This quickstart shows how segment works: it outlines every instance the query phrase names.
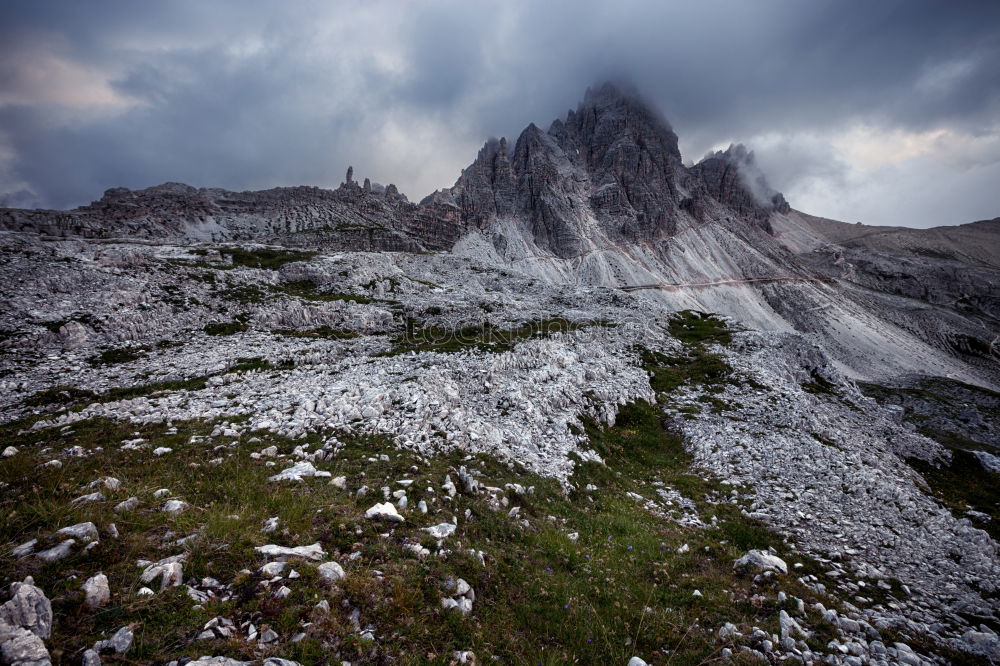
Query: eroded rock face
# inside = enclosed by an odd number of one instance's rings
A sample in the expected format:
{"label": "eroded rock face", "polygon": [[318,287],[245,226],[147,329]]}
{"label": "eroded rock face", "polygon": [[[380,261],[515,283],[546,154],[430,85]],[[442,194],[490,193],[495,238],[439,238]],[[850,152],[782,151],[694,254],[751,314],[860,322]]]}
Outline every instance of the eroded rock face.
{"label": "eroded rock face", "polygon": [[279,242],[302,246],[320,246],[332,249],[362,249],[374,251],[415,251],[443,245],[429,234],[407,232],[407,221],[416,208],[392,187],[379,192],[350,181],[335,190],[306,187],[277,188],[255,192],[232,192],[215,188],[197,188],[177,183],[168,183],[141,190],[114,188],[106,191],[100,201],[69,211],[0,209],[0,229],[35,232],[51,236],[101,238],[129,237],[215,241],[228,240],[251,240]]}
{"label": "eroded rock face", "polygon": [[51,666],[49,654],[41,638],[26,629],[13,626],[0,619],[0,655],[3,663],[13,666]]}
{"label": "eroded rock face", "polygon": [[756,164],[753,152],[748,150],[741,144],[732,145],[726,150],[709,154],[691,170],[703,183],[708,194],[766,231],[771,232],[770,217],[772,212],[789,213],[790,207],[782,195],[771,188]]}
{"label": "eroded rock face", "polygon": [[33,580],[29,577],[20,583],[13,583],[10,590],[12,597],[0,607],[0,659],[2,663],[14,666],[50,666],[51,661],[43,640],[51,636],[53,618],[51,604],[43,592],[33,584]]}
{"label": "eroded rock face", "polygon": [[26,629],[41,639],[50,638],[53,618],[51,605],[42,590],[34,585],[34,581],[29,576],[24,582],[11,584],[11,599],[0,607],[0,619],[12,626]]}

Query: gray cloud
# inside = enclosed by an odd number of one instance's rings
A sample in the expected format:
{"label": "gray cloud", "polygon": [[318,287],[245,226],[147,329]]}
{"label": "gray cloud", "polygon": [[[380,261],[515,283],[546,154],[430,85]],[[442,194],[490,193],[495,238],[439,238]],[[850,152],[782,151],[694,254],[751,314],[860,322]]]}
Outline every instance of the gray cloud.
{"label": "gray cloud", "polygon": [[993,2],[851,1],[788,2],[783,0],[680,2],[465,2],[333,4],[316,0],[280,4],[255,0],[155,3],[97,0],[86,3],[9,0],[0,9],[0,195],[12,202],[65,207],[88,202],[110,186],[142,187],[169,180],[240,189],[299,183],[336,186],[349,162],[358,175],[396,184],[413,199],[451,183],[489,135],[515,136],[530,121],[543,126],[575,105],[586,86],[605,78],[626,78],[663,110],[679,135],[686,159],[739,140],[752,147],[770,180],[796,206],[818,214],[876,223],[922,226],[1000,215],[1000,193],[982,185],[1000,169],[1000,4]]}

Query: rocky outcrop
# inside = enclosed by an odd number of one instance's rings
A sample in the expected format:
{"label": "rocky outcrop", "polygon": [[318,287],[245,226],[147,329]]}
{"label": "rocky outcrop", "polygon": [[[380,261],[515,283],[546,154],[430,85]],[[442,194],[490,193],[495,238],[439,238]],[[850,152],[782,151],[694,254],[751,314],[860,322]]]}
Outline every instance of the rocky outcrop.
{"label": "rocky outcrop", "polygon": [[168,183],[141,190],[109,189],[100,200],[71,211],[0,209],[0,229],[34,232],[55,237],[170,239],[176,241],[230,241],[249,240],[298,247],[306,246],[340,250],[385,251],[418,251],[443,247],[447,244],[419,226],[411,231],[409,221],[415,217],[417,208],[392,185],[379,189],[358,185],[349,171],[348,181],[335,190],[302,186],[251,192],[234,192],[212,188],[197,188],[177,183]]}
{"label": "rocky outcrop", "polygon": [[[116,238],[125,237],[195,241],[254,241],[339,250],[384,251],[415,251],[451,248],[467,230],[490,230],[497,221],[512,220],[525,227],[538,248],[561,258],[576,257],[590,248],[588,223],[596,221],[601,232],[617,243],[654,243],[676,235],[681,219],[704,221],[726,217],[747,220],[766,230],[770,211],[788,208],[781,195],[770,190],[759,174],[750,177],[754,157],[740,146],[713,156],[690,171],[683,166],[675,134],[661,114],[634,92],[609,83],[588,91],[578,108],[543,131],[531,123],[510,148],[505,138],[489,140],[451,188],[434,193],[415,206],[391,184],[384,188],[367,178],[359,185],[350,166],[344,181],[335,191],[313,187],[287,187],[254,192],[238,192],[168,183],[140,190],[109,188],[100,200],[71,211],[0,209],[0,229],[35,232],[56,237]],[[496,240],[502,253],[506,240],[501,233]]]}
{"label": "rocky outcrop", "polygon": [[743,218],[751,220],[758,226],[771,233],[770,217],[772,212],[789,213],[790,207],[782,195],[771,188],[756,163],[754,153],[748,150],[741,144],[735,144],[725,150],[709,154],[691,170],[704,185],[708,194]]}
{"label": "rocky outcrop", "polygon": [[607,228],[619,230],[625,238],[636,241],[672,235],[676,230],[675,219],[683,191],[693,184],[682,164],[676,136],[663,116],[635,93],[611,84],[588,90],[582,104],[563,121],[556,121],[549,130],[566,153],[579,161],[590,176],[590,203],[597,216]]}
{"label": "rocky outcrop", "polygon": [[683,227],[723,219],[738,227],[741,221],[768,232],[771,213],[789,209],[783,197],[769,188],[753,162],[753,155],[740,146],[710,157],[692,169],[683,167],[677,137],[665,119],[636,93],[610,83],[590,90],[576,110],[553,122],[547,132],[531,124],[520,134],[512,151],[504,138],[489,140],[452,188],[434,193],[420,204],[423,209],[450,216],[462,228],[488,232],[501,255],[509,254],[510,244],[520,242],[511,236],[509,225],[521,228],[526,239],[542,252],[564,259],[580,256],[604,244],[655,245],[675,236]]}
{"label": "rocky outcrop", "polygon": [[42,591],[34,585],[34,581],[30,577],[19,583],[13,583],[10,589],[12,598],[0,607],[0,662],[17,666],[47,666],[51,664],[50,657],[43,641],[51,636],[53,618],[51,604]]}

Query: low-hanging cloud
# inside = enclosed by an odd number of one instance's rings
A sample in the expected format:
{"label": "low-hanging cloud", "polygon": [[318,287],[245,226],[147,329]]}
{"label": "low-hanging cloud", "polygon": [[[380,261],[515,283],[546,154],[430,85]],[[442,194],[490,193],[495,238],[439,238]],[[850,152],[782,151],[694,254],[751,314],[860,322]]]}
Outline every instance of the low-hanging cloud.
{"label": "low-hanging cloud", "polygon": [[0,10],[0,203],[66,207],[88,202],[110,186],[143,187],[170,180],[242,190],[292,184],[338,185],[349,163],[360,177],[396,184],[414,200],[453,181],[487,136],[514,136],[531,121],[543,127],[575,105],[587,86],[605,78],[628,79],[670,119],[687,158],[740,141],[752,149],[774,188],[784,191],[791,205],[817,214],[881,224],[933,225],[1000,215],[1000,192],[983,184],[1000,180],[1000,3],[947,5],[916,0],[877,3],[710,0],[701,3],[647,1],[358,3],[231,1],[151,3],[98,0],[86,3],[8,0]]}

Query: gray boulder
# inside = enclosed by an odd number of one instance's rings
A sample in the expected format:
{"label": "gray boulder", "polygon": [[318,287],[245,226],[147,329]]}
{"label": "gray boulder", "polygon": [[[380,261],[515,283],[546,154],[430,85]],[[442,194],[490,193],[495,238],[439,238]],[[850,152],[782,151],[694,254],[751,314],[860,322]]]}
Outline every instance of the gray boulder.
{"label": "gray boulder", "polygon": [[22,583],[13,583],[10,588],[12,598],[0,607],[0,620],[16,628],[23,628],[42,639],[50,638],[53,618],[51,605],[42,590],[35,586],[32,577],[27,577]]}

